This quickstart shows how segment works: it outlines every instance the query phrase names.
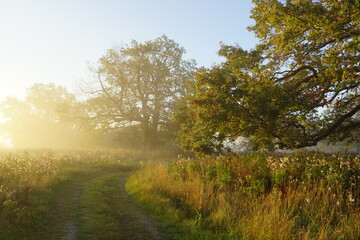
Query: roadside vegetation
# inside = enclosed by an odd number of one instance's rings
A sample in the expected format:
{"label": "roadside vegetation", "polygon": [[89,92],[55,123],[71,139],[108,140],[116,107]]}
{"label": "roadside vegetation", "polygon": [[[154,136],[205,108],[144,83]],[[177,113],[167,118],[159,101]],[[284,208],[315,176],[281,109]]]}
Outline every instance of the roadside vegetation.
{"label": "roadside vegetation", "polygon": [[271,154],[224,155],[191,159],[179,159],[170,163],[149,164],[130,177],[127,186],[128,191],[140,202],[161,219],[176,239],[357,239],[360,235],[359,199],[360,195],[360,165],[359,157],[343,156],[327,156],[316,153],[299,152],[289,155]]}

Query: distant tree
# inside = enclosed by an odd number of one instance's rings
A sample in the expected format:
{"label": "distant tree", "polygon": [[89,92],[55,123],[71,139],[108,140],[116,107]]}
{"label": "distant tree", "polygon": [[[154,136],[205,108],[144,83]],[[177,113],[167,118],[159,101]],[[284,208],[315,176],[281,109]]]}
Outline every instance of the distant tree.
{"label": "distant tree", "polygon": [[191,81],[195,67],[195,62],[182,60],[185,50],[174,41],[164,36],[162,36],[154,40],[140,43],[135,40],[131,42],[130,46],[121,47],[117,49],[109,49],[103,57],[99,60],[98,65],[93,70],[96,75],[97,82],[87,102],[87,108],[91,119],[95,122],[97,127],[117,128],[126,126],[139,125],[142,133],[142,147],[144,151],[154,150],[158,141],[158,131],[164,128],[166,123],[172,116],[174,109],[174,105],[178,98],[184,95],[186,90],[186,82]]}
{"label": "distant tree", "polygon": [[2,103],[0,109],[6,122],[0,124],[0,130],[8,136],[15,147],[24,148],[41,147],[64,148],[68,148],[81,145],[89,141],[82,138],[84,133],[87,138],[89,133],[79,128],[80,124],[74,117],[74,113],[78,114],[80,111],[80,106],[74,95],[70,93],[63,86],[57,86],[53,83],[47,84],[38,83],[29,88],[25,101],[10,97],[6,98]]}
{"label": "distant tree", "polygon": [[[329,0],[307,1],[290,0],[286,1],[270,0],[253,0],[255,6],[252,12],[252,18],[257,22],[250,28],[261,41],[254,50],[246,51],[237,46],[222,46],[219,53],[226,61],[209,69],[203,69],[197,73],[197,80],[193,95],[186,102],[187,106],[183,114],[191,114],[193,118],[184,122],[178,135],[178,142],[184,147],[198,151],[213,150],[221,146],[222,142],[228,138],[235,139],[240,136],[249,137],[254,146],[261,147],[298,148],[315,145],[322,140],[331,140],[336,141],[346,139],[359,140],[360,114],[360,97],[359,92],[360,76],[360,1],[349,0],[339,1]],[[198,138],[200,132],[206,138]],[[189,120],[194,122],[189,125]]]}

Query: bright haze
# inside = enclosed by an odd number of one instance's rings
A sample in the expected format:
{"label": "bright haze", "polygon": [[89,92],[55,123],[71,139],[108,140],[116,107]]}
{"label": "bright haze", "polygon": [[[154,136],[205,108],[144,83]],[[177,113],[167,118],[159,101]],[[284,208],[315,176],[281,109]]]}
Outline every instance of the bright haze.
{"label": "bright haze", "polygon": [[224,1],[212,0],[184,0],[180,1],[170,0],[127,0],[38,0],[34,1],[22,0],[9,0],[0,2],[0,100],[9,95],[22,98],[30,86],[37,82],[45,83],[52,82],[66,86],[71,91],[79,80],[86,79],[88,72],[88,63],[95,62],[104,54],[105,50],[120,44],[127,44],[133,39],[140,41],[152,40],[164,34],[173,39],[187,50],[186,57],[195,59],[199,66],[209,66],[213,63],[222,61],[216,54],[221,42],[228,44],[238,43],[241,47],[248,49],[254,46],[256,41],[252,33],[247,32],[246,27],[252,24],[250,17],[251,0],[228,0]]}
{"label": "bright haze", "polygon": [[219,63],[222,59],[216,55],[221,43],[233,45],[237,43],[245,50],[255,46],[256,40],[253,34],[247,31],[247,26],[252,25],[253,21],[249,18],[252,5],[251,0],[227,0],[223,1],[213,0],[184,0],[180,1],[170,0],[67,0],[38,0],[34,1],[22,0],[6,0],[0,2],[0,103],[8,96],[24,99],[28,89],[36,83],[53,83],[64,86],[71,92],[75,91],[78,83],[90,77],[88,68],[89,64],[94,63],[104,54],[107,49],[120,45],[129,43],[133,39],[141,42],[154,39],[164,34],[178,43],[187,50],[186,58],[196,60],[198,66],[210,67],[213,63]]}

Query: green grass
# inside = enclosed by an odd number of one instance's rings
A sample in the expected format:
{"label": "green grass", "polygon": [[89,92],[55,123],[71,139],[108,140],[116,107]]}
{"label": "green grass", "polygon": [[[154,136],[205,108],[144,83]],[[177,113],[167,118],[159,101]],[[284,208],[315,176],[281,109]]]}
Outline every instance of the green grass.
{"label": "green grass", "polygon": [[148,226],[154,224],[150,219],[144,220],[144,216],[141,210],[129,199],[125,190],[124,184],[130,173],[124,172],[125,173],[109,174],[97,178],[87,185],[81,199],[80,210],[79,214],[80,218],[80,239],[106,240],[127,239],[157,239],[157,236],[162,235],[157,231]]}
{"label": "green grass", "polygon": [[[126,232],[121,231],[122,227],[119,223],[118,218],[120,217],[119,213],[115,210],[119,208],[118,203],[118,199],[120,194],[119,181],[118,179],[125,176],[115,175],[106,175],[108,176],[103,176],[91,182],[86,188],[81,200],[81,239],[126,239]],[[120,175],[128,175],[128,173],[124,173]]]}

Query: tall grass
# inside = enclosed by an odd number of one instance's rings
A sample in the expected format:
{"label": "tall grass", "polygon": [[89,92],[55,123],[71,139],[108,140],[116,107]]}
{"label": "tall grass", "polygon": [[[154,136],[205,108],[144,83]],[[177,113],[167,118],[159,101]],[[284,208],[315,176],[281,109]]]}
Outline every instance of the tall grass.
{"label": "tall grass", "polygon": [[64,184],[67,184],[72,173],[82,171],[86,174],[89,174],[97,169],[104,168],[128,167],[130,169],[139,166],[139,161],[143,157],[141,153],[130,151],[89,151],[85,150],[77,151],[62,151],[40,150],[18,151],[11,150],[0,152],[0,239],[17,239],[27,237],[38,230],[40,231],[43,224],[49,211],[53,206],[56,196],[57,189]]}
{"label": "tall grass", "polygon": [[137,173],[131,177],[127,185],[128,191],[136,196],[140,202],[145,203],[161,216],[171,225],[180,230],[183,239],[358,239],[360,235],[360,158],[356,157],[327,156],[315,153],[298,152],[290,155],[266,155],[256,154],[217,156],[192,159],[179,159],[171,163],[152,164],[144,167]]}

